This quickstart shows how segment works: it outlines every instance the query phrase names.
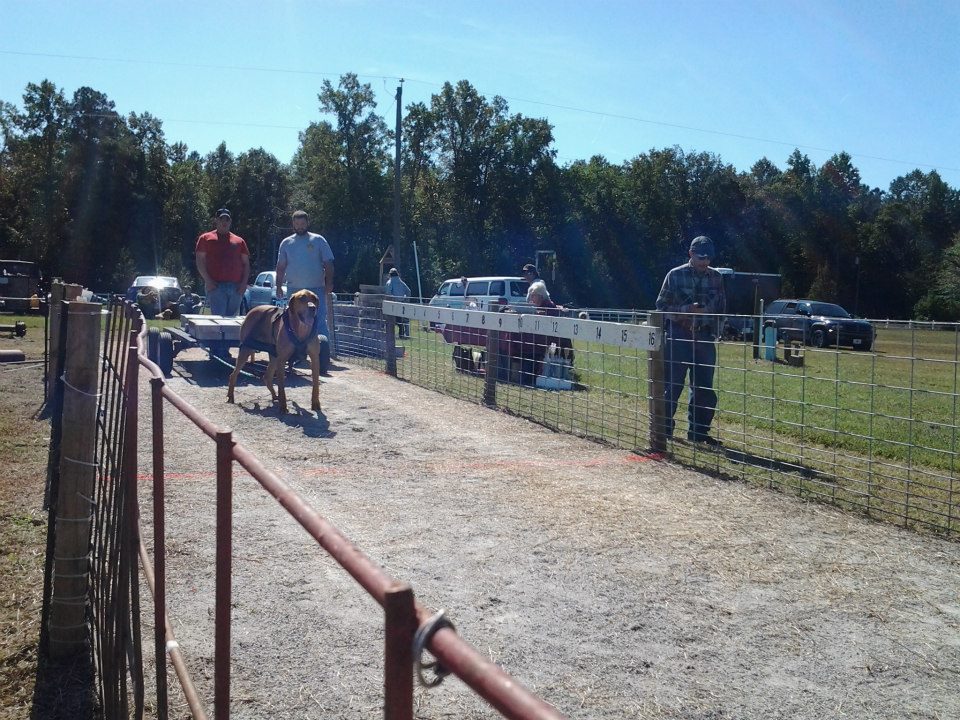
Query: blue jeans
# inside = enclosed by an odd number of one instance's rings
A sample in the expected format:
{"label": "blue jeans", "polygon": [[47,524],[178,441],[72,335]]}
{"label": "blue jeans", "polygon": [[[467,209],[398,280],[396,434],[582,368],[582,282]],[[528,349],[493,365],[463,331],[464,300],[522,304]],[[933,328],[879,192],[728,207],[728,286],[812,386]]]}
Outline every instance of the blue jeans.
{"label": "blue jeans", "polygon": [[320,320],[318,324],[318,335],[324,336],[329,340],[330,336],[327,318],[327,294],[323,288],[310,287],[306,288],[288,287],[286,297],[287,301],[295,292],[305,289],[310,291],[317,295],[318,299],[318,313],[320,316]]}
{"label": "blue jeans", "polygon": [[232,317],[238,314],[240,307],[242,293],[238,283],[228,282],[222,282],[217,285],[216,289],[207,293],[207,302],[212,314],[227,317]]}
{"label": "blue jeans", "polygon": [[719,397],[712,388],[716,359],[716,346],[714,336],[701,333],[695,336],[685,329],[674,326],[666,338],[664,373],[665,431],[668,438],[673,435],[675,422],[674,417],[679,399],[685,384],[688,371],[690,376],[690,388],[688,412],[688,439],[699,440],[708,435]]}

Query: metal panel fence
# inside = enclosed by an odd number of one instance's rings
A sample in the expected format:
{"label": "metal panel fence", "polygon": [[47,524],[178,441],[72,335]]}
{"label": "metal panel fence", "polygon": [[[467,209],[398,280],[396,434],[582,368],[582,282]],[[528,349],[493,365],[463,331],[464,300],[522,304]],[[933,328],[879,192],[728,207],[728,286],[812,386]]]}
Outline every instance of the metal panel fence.
{"label": "metal panel fence", "polygon": [[[144,707],[144,680],[142,675],[137,567],[136,488],[135,478],[137,337],[143,318],[117,305],[107,318],[101,343],[99,319],[93,324],[85,316],[100,316],[99,304],[59,302],[53,306],[60,325],[57,368],[51,406],[52,436],[47,498],[50,514],[41,652],[54,657],[89,653],[93,667],[101,715],[106,718],[143,717]],[[65,393],[91,404],[90,418],[96,427],[82,429],[89,444],[89,460],[74,454],[86,451],[87,442],[74,442],[69,450],[60,440],[68,434],[77,435],[77,428],[63,426],[79,420],[66,414],[63,399]],[[77,351],[84,342],[95,357],[90,388],[86,390],[68,373],[72,365],[66,349]],[[63,477],[63,468],[70,470],[68,479]],[[64,618],[73,618],[72,624],[64,625]]]}
{"label": "metal panel fence", "polygon": [[[852,350],[853,338],[838,337],[839,345],[812,347],[781,341],[770,347],[726,339],[717,343],[714,384],[719,401],[711,432],[723,444],[717,448],[686,440],[688,389],[679,398],[675,433],[661,446],[651,421],[662,393],[663,354],[573,337],[571,343],[556,336],[487,345],[487,338],[466,332],[458,325],[413,318],[408,338],[394,338],[385,329],[394,322],[389,314],[377,327],[368,307],[367,336],[379,336],[380,352],[356,352],[366,362],[391,371],[389,346],[396,346],[396,374],[399,378],[473,402],[484,402],[552,428],[635,451],[663,450],[670,459],[698,469],[815,499],[906,526],[954,536],[960,531],[960,483],[957,478],[960,326],[876,321],[877,339],[870,350]],[[659,323],[657,313],[591,310],[575,312],[582,317]],[[742,317],[738,327],[760,327],[762,318]],[[345,306],[335,307],[338,330]],[[350,346],[341,346],[341,354],[350,356]]]}

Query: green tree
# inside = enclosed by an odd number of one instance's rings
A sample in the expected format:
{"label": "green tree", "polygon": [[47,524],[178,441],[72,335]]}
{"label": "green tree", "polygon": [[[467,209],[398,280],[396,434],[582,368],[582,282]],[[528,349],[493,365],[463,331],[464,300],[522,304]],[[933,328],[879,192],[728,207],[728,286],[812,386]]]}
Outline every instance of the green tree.
{"label": "green tree", "polygon": [[251,271],[256,272],[274,266],[276,259],[275,234],[273,230],[281,218],[286,218],[290,212],[286,209],[289,196],[288,170],[272,155],[261,148],[242,153],[237,159],[236,186],[235,195],[238,207],[243,208],[245,238],[251,252]]}
{"label": "green tree", "polygon": [[46,271],[59,270],[57,249],[58,238],[69,217],[60,190],[60,181],[66,148],[64,137],[67,120],[67,102],[62,92],[51,81],[45,80],[39,84],[29,83],[23,95],[23,110],[6,120],[9,128],[4,140],[11,154],[9,179],[17,209],[17,237],[21,238],[21,257],[39,262]]}
{"label": "green tree", "polygon": [[488,103],[468,81],[462,80],[454,86],[446,82],[440,92],[432,97],[431,109],[436,119],[438,154],[438,164],[443,180],[442,188],[445,202],[450,211],[444,236],[450,254],[462,259],[465,268],[492,268],[495,257],[486,232],[486,222],[492,210],[490,179],[492,167],[502,146],[497,141],[498,126],[506,121],[507,103],[502,97],[495,97]]}
{"label": "green tree", "polygon": [[335,124],[325,121],[311,124],[301,135],[301,143],[292,163],[292,194],[295,204],[306,209],[312,215],[314,228],[326,236],[336,256],[337,285],[350,287],[378,281],[377,263],[391,233],[392,217],[391,183],[387,174],[388,157],[386,151],[390,136],[383,119],[376,115],[374,95],[369,85],[359,83],[356,74],[349,73],[341,77],[337,86],[325,80],[318,96],[321,112],[334,116]]}
{"label": "green tree", "polygon": [[439,266],[436,237],[447,211],[440,201],[440,181],[435,162],[437,150],[436,119],[429,107],[419,102],[408,106],[402,120],[401,173],[401,190],[403,199],[401,205],[402,241],[398,250],[397,264],[405,276],[412,277],[412,255],[406,251],[416,243],[421,272],[425,281],[424,292],[428,292],[446,277]]}
{"label": "green tree", "polygon": [[195,270],[194,257],[195,242],[200,233],[209,228],[211,202],[201,159],[196,153],[188,154],[183,146],[175,153],[179,158],[171,164],[169,172],[169,193],[165,199],[163,211],[167,238],[168,253],[179,257],[179,266],[185,269],[181,281],[191,279],[196,288],[199,278]]}
{"label": "green tree", "polygon": [[126,233],[133,251],[140,257],[143,269],[182,277],[178,239],[171,234],[166,222],[165,206],[172,190],[168,149],[160,120],[148,113],[130,113],[127,118],[132,152],[133,185],[126,219],[124,223]]}
{"label": "green tree", "polygon": [[926,319],[946,321],[960,321],[960,233],[954,237],[952,244],[944,252],[931,291],[921,302],[919,309],[922,316]]}
{"label": "green tree", "polygon": [[392,234],[391,187],[387,177],[388,160],[387,149],[391,136],[383,119],[375,113],[375,97],[370,84],[361,84],[354,73],[342,75],[336,88],[326,79],[318,97],[321,112],[334,116],[333,130],[338,149],[337,164],[345,191],[340,209],[342,233],[340,239],[342,265],[353,282],[378,281],[376,266],[387,243],[384,239]]}
{"label": "green tree", "polygon": [[850,306],[855,292],[855,258],[859,255],[856,211],[860,197],[868,191],[861,181],[859,172],[848,153],[840,153],[831,157],[818,171],[815,183],[817,193],[810,232],[807,238],[807,253],[818,260],[818,271],[809,293],[825,300],[841,302]]}
{"label": "green tree", "polygon": [[61,181],[62,192],[69,211],[70,221],[61,231],[58,256],[63,268],[69,268],[71,280],[85,284],[99,284],[107,279],[101,276],[103,271],[109,272],[129,229],[126,222],[133,197],[132,171],[136,161],[136,148],[130,140],[129,130],[107,95],[88,87],[82,87],[75,91],[67,110],[67,149]]}
{"label": "green tree", "polygon": [[216,149],[204,157],[203,168],[206,179],[211,206],[208,211],[208,217],[212,217],[214,212],[220,207],[228,207],[233,217],[234,225],[242,224],[244,217],[244,209],[236,205],[236,158],[227,148],[226,144],[221,142]]}

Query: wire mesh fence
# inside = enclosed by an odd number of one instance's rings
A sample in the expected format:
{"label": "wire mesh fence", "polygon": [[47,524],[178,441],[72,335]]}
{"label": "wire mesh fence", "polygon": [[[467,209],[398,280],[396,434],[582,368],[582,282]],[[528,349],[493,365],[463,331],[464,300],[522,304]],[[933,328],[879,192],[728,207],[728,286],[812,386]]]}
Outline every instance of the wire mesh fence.
{"label": "wire mesh fence", "polygon": [[[105,718],[142,717],[145,702],[139,622],[139,588],[136,570],[136,530],[131,520],[136,503],[135,470],[136,347],[133,339],[143,319],[118,303],[112,304],[101,335],[99,304],[56,302],[53,310],[61,327],[55,349],[59,356],[50,409],[53,432],[49,462],[47,501],[50,511],[41,653],[51,657],[89,656],[100,714]],[[71,373],[83,376],[81,364],[67,354],[83,355],[84,343],[91,349],[93,362],[87,369],[88,390]],[[69,414],[65,396],[72,396],[74,412]],[[77,421],[85,416],[93,427]],[[86,402],[90,411],[77,406]],[[89,451],[89,460],[79,456]]]}
{"label": "wire mesh fence", "polygon": [[[796,336],[779,328],[772,336],[764,332],[763,318],[742,315],[713,346],[717,354],[712,366],[717,405],[710,431],[720,446],[687,440],[689,385],[679,394],[673,435],[664,441],[669,458],[695,468],[819,500],[898,524],[956,536],[960,527],[960,483],[958,479],[958,399],[960,391],[960,328],[956,324],[873,321],[876,339],[866,343],[855,332],[845,336],[842,324],[831,337]],[[484,402],[548,427],[619,447],[644,452],[651,450],[651,421],[662,387],[665,351],[620,346],[575,336],[567,339],[547,333],[501,333],[496,345],[488,345],[486,335],[427,318],[409,320],[409,331],[391,340],[385,328],[394,324],[391,315],[380,317],[373,298],[363,312],[363,332],[339,334],[356,309],[335,307],[339,355],[386,369],[390,345],[395,347],[397,377],[472,402]],[[658,320],[644,311],[574,310],[573,317],[615,328]]]}

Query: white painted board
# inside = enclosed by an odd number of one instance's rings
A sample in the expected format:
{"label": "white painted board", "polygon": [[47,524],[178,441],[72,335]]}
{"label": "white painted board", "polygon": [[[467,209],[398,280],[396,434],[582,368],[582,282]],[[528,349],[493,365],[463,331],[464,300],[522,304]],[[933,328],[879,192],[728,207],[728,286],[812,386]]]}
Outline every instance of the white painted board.
{"label": "white painted board", "polygon": [[579,341],[589,342],[648,351],[660,350],[661,341],[660,330],[651,326],[529,314],[487,312],[446,308],[391,301],[383,301],[383,314],[429,322],[456,325],[479,329],[490,329],[511,332],[537,333]]}

